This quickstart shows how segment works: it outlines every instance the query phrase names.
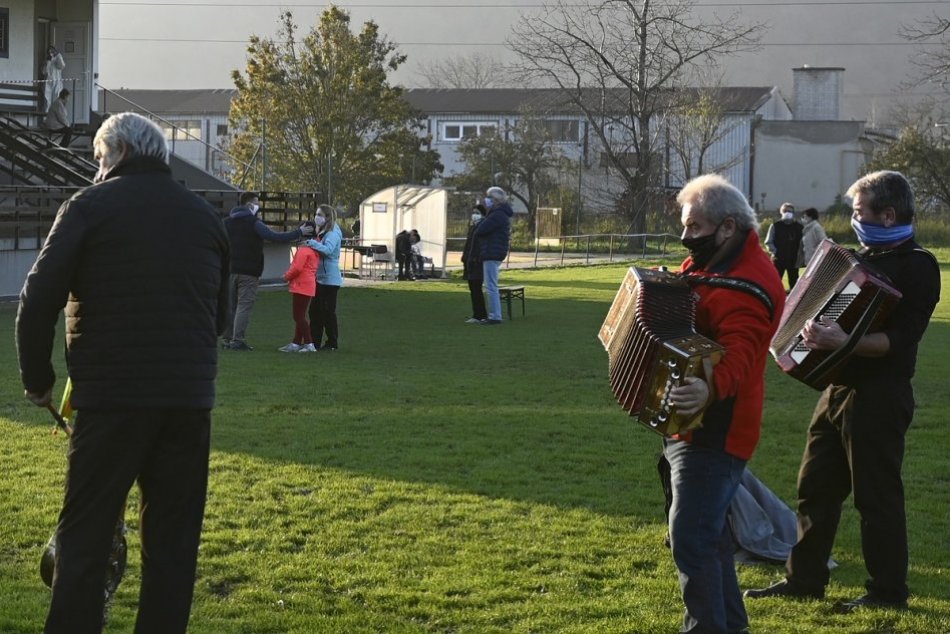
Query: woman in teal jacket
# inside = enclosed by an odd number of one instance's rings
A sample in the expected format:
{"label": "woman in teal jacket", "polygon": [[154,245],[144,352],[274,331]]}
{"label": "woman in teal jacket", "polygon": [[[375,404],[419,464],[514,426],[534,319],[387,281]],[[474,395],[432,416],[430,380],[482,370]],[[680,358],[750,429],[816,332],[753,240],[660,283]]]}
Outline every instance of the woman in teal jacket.
{"label": "woman in teal jacket", "polygon": [[[316,295],[309,309],[310,328],[314,345],[325,351],[338,350],[338,325],[336,313],[337,296],[343,281],[340,265],[340,256],[343,234],[337,224],[335,211],[330,205],[319,205],[314,221],[317,226],[316,238],[308,241],[306,245],[319,253],[320,261],[317,271],[317,288]],[[327,340],[321,345],[325,332]]]}

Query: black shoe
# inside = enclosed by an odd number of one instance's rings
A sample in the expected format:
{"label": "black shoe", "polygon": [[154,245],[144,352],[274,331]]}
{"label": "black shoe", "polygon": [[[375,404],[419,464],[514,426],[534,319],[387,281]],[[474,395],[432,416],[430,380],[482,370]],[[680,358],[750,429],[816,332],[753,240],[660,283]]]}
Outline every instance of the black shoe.
{"label": "black shoe", "polygon": [[229,349],[233,350],[244,351],[250,351],[254,349],[245,342],[237,340],[230,342]]}
{"label": "black shoe", "polygon": [[227,339],[222,339],[221,343],[221,347],[224,349],[229,349],[231,344],[231,340]]}
{"label": "black shoe", "polygon": [[502,320],[489,319],[485,319],[480,322],[480,325],[489,326],[502,324]]}
{"label": "black shoe", "polygon": [[841,614],[849,614],[860,609],[865,608],[904,610],[908,610],[908,604],[906,600],[896,601],[884,600],[877,597],[869,593],[847,602],[840,602],[833,607],[835,612]]}
{"label": "black shoe", "polygon": [[325,344],[319,348],[321,349],[319,350],[330,351],[334,351],[338,350],[338,346],[333,346]]}
{"label": "black shoe", "polygon": [[773,584],[765,588],[759,589],[751,589],[747,590],[743,593],[743,597],[747,599],[753,599],[779,597],[796,598],[820,599],[824,597],[824,589],[819,591],[804,589],[798,586],[794,585],[786,579]]}

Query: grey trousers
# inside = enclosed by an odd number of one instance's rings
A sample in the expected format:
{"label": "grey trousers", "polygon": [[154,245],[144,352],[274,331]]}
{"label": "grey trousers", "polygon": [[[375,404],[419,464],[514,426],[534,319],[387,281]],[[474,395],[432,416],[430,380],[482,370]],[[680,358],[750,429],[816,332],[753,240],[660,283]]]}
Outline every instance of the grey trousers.
{"label": "grey trousers", "polygon": [[231,317],[223,335],[224,341],[235,341],[246,342],[246,332],[249,324],[251,312],[255,302],[260,279],[255,276],[240,274],[231,274],[229,279],[230,295],[230,311]]}

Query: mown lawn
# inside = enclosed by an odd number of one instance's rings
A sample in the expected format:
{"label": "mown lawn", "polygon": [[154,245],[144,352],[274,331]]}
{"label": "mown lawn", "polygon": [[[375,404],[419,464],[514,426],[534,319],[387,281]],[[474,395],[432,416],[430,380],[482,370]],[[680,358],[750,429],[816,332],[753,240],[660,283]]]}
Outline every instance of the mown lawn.
{"label": "mown lawn", "polygon": [[[527,286],[527,316],[493,329],[468,325],[467,287],[460,280],[346,288],[340,294],[341,351],[295,356],[275,351],[292,333],[289,296],[282,291],[261,294],[250,330],[253,353],[222,353],[212,451],[212,473],[190,632],[198,633],[461,632],[675,632],[682,614],[675,571],[665,548],[662,497],[655,471],[658,438],[631,422],[612,399],[606,377],[606,356],[595,336],[626,267],[622,265],[503,272],[503,282]],[[826,602],[761,601],[748,604],[754,632],[950,632],[950,491],[948,370],[950,366],[950,304],[945,298],[926,335],[915,383],[920,406],[909,434],[905,468],[911,547],[911,609],[906,613],[870,612],[841,617],[832,612],[833,601],[861,595],[864,578],[856,512],[846,510],[834,555],[838,562]],[[50,597],[38,574],[39,555],[55,524],[62,497],[66,443],[62,435],[52,436],[49,416],[22,399],[12,338],[15,304],[0,304],[0,427],[4,446],[0,475],[0,632],[39,632]],[[804,433],[817,393],[785,377],[770,365],[763,439],[750,467],[784,499],[791,503]],[[108,632],[131,632],[139,583],[137,534],[129,533],[130,565],[112,611]],[[740,567],[741,585],[754,588],[781,577],[778,566]],[[950,292],[950,250],[942,250],[944,297]],[[126,520],[135,529],[139,500],[133,491]]]}

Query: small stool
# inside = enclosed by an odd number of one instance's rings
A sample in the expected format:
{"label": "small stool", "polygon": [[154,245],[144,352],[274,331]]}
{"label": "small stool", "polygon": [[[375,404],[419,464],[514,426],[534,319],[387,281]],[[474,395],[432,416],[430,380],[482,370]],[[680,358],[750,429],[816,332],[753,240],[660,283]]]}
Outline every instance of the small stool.
{"label": "small stool", "polygon": [[509,320],[512,320],[512,299],[521,299],[522,312],[523,318],[525,315],[525,286],[505,286],[499,288],[500,299],[506,301]]}

